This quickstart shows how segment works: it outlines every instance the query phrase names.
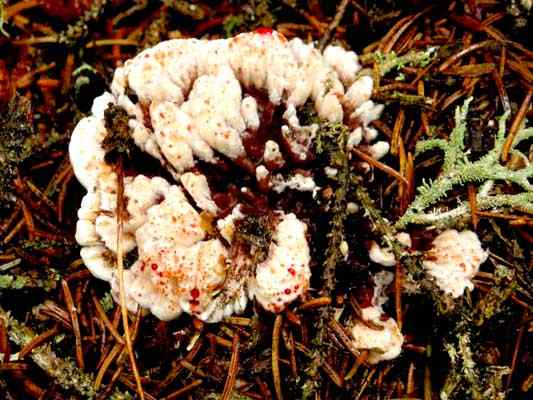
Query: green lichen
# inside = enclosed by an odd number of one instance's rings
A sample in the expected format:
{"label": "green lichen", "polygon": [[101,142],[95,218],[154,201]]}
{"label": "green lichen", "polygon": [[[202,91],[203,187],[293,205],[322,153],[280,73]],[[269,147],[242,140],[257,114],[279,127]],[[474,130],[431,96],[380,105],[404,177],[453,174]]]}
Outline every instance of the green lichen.
{"label": "green lichen", "polygon": [[[455,115],[455,127],[452,131],[448,140],[437,138],[418,142],[416,148],[416,155],[435,149],[441,149],[445,155],[441,173],[436,179],[430,182],[423,182],[418,188],[417,196],[403,216],[396,222],[395,227],[401,229],[410,224],[416,224],[442,226],[449,226],[455,223],[460,219],[468,218],[471,212],[468,202],[463,202],[451,210],[427,210],[445,198],[455,186],[473,184],[479,186],[476,199],[476,205],[479,210],[509,208],[515,208],[529,213],[533,212],[533,186],[529,180],[533,175],[533,164],[518,170],[513,170],[500,163],[506,136],[505,124],[508,114],[506,114],[499,119],[499,127],[492,150],[476,161],[470,161],[467,156],[464,140],[467,129],[466,119],[471,98],[461,107],[457,107]],[[533,128],[520,129],[511,145],[511,153],[521,154],[517,148],[520,143],[533,137]],[[515,194],[502,194],[495,189],[494,185],[497,181],[511,183],[523,190]]]}
{"label": "green lichen", "polygon": [[372,53],[372,56],[377,63],[380,76],[383,76],[394,70],[399,70],[405,66],[424,67],[428,65],[434,58],[437,52],[437,47],[430,47],[423,51],[412,50],[403,55],[399,56],[393,51],[385,54],[379,52]]}

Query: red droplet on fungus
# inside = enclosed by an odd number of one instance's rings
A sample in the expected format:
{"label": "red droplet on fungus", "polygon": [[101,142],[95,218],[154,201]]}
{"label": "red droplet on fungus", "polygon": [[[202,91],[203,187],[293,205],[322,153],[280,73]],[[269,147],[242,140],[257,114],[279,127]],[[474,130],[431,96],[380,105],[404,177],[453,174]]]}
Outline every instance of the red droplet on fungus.
{"label": "red droplet on fungus", "polygon": [[273,29],[272,28],[264,27],[260,27],[255,30],[255,33],[262,35],[270,35],[273,33]]}

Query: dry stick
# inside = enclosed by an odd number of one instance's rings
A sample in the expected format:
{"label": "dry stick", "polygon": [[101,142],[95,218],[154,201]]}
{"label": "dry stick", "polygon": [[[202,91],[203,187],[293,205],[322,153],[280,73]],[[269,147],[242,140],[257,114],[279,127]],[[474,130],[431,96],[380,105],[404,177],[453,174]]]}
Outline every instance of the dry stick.
{"label": "dry stick", "polygon": [[335,16],[327,28],[326,31],[320,41],[318,48],[322,51],[328,43],[330,39],[332,34],[336,29],[339,25],[346,10],[349,0],[342,0],[340,4],[338,5]]}
{"label": "dry stick", "polygon": [[126,343],[126,347],[130,360],[132,369],[137,386],[137,390],[141,400],[145,398],[143,389],[133,350],[132,341],[129,329],[128,316],[128,311],[126,307],[124,276],[124,270],[122,248],[122,241],[123,221],[122,217],[124,212],[124,173],[122,163],[119,163],[117,170],[117,242],[117,267],[119,282],[119,287],[120,303],[124,333]]}
{"label": "dry stick", "polygon": [[232,354],[228,373],[222,394],[220,398],[222,400],[229,400],[235,385],[238,371],[239,367],[239,348],[240,338],[238,333],[235,333],[233,337],[232,348]]}
{"label": "dry stick", "polygon": [[505,162],[508,160],[508,155],[512,145],[515,137],[527,113],[533,94],[533,89],[530,88],[523,101],[519,110],[514,119],[509,132],[508,136],[502,150],[502,161]]}
{"label": "dry stick", "polygon": [[82,342],[79,324],[77,312],[76,308],[74,304],[71,292],[67,282],[62,278],[62,286],[66,305],[69,312],[73,330],[75,336],[76,352],[76,358],[79,368],[83,370],[84,368],[84,362],[83,355]]}
{"label": "dry stick", "polygon": [[281,383],[279,363],[279,343],[281,328],[283,320],[283,316],[279,313],[276,317],[274,324],[272,336],[272,372],[274,385],[277,399],[279,400],[283,400],[283,396],[282,392]]}

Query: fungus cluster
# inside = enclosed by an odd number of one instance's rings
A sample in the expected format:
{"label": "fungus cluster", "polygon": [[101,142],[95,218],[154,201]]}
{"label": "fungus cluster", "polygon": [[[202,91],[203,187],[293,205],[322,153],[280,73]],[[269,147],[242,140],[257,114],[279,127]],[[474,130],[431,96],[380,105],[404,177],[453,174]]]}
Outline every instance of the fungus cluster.
{"label": "fungus cluster", "polygon": [[[74,172],[87,191],[79,210],[76,236],[85,265],[96,277],[110,282],[116,295],[118,288],[115,261],[117,254],[117,174],[114,167],[106,162],[106,152],[102,144],[108,132],[104,114],[110,105],[126,110],[131,137],[138,148],[161,163],[161,171],[141,174],[144,161],[134,159],[124,181],[125,212],[121,249],[133,261],[124,272],[127,305],[132,311],[141,306],[163,320],[173,319],[184,311],[210,323],[243,311],[249,299],[254,298],[267,310],[278,313],[309,288],[311,272],[309,221],[280,198],[289,193],[313,196],[319,188],[310,166],[314,159],[314,139],[320,127],[318,121],[343,124],[350,129],[349,148],[356,146],[377,158],[388,152],[388,142],[374,142],[379,134],[367,124],[379,117],[383,107],[370,101],[373,83],[372,78],[361,73],[356,54],[336,46],[329,46],[322,52],[298,39],[287,40],[275,31],[262,30],[225,40],[170,39],[142,52],[115,71],[110,90],[94,100],[92,115],[81,120],[73,132],[69,150]],[[254,217],[266,221],[259,233],[251,232],[249,241],[238,230]]]}

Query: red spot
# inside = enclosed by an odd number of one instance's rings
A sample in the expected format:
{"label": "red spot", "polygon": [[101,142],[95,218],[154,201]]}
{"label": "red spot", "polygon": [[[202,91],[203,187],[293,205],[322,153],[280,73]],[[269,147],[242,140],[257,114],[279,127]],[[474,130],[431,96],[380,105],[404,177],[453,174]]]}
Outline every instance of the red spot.
{"label": "red spot", "polygon": [[255,33],[262,35],[272,35],[273,31],[273,29],[272,28],[264,27],[260,27],[255,30]]}
{"label": "red spot", "polygon": [[140,267],[141,271],[144,271],[146,266],[144,262],[141,263],[141,269]]}
{"label": "red spot", "polygon": [[279,306],[278,305],[274,305],[273,308],[273,312],[275,313],[279,313],[281,310]]}
{"label": "red spot", "polygon": [[154,271],[158,269],[158,265],[154,263],[151,264],[151,269]]}
{"label": "red spot", "polygon": [[291,267],[292,268],[288,268],[288,272],[293,276],[297,275],[296,274],[296,270],[295,269]]}
{"label": "red spot", "polygon": [[190,306],[197,306],[199,305],[199,301],[197,300],[191,300],[188,302],[192,305]]}
{"label": "red spot", "polygon": [[190,293],[192,298],[195,299],[199,297],[200,296],[200,292],[198,288],[193,288]]}
{"label": "red spot", "polygon": [[295,285],[294,288],[295,291],[299,289],[299,285]]}
{"label": "red spot", "polygon": [[288,288],[284,290],[285,294],[291,294],[291,289]]}

